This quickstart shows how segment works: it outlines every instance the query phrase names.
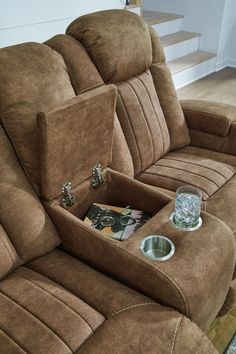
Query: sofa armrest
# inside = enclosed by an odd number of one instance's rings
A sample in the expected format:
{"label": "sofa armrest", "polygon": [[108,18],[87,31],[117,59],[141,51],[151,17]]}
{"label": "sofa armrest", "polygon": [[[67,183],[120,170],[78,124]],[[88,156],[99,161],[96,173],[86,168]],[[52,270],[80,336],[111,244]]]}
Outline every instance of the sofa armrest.
{"label": "sofa armrest", "polygon": [[190,144],[193,146],[236,156],[236,107],[229,105],[214,102],[210,102],[198,100],[182,100],[181,104],[189,130],[190,138]]}
{"label": "sofa armrest", "polygon": [[236,107],[234,106],[219,103],[215,102],[211,102],[200,100],[182,100],[181,104],[186,120],[187,124],[190,129],[198,130],[207,133],[224,137],[228,135],[231,127],[236,121]]}
{"label": "sofa armrest", "polygon": [[[189,235],[184,231],[178,231],[169,224],[169,215],[173,212],[174,202],[169,203],[129,238],[121,242],[103,235],[90,227],[77,217],[53,202],[45,204],[47,210],[59,231],[63,241],[62,248],[84,262],[139,291],[160,303],[174,308],[189,318],[205,331],[209,328],[223,304],[230,286],[235,263],[234,242],[231,230],[221,221],[209,214],[202,212],[203,226],[193,234]],[[173,257],[168,262],[157,262],[143,256],[139,249],[140,243],[146,235],[167,235],[175,245],[176,251]],[[218,265],[219,249],[221,254],[221,261]],[[222,277],[222,269],[224,269],[224,277]],[[212,296],[216,293],[217,297]]]}

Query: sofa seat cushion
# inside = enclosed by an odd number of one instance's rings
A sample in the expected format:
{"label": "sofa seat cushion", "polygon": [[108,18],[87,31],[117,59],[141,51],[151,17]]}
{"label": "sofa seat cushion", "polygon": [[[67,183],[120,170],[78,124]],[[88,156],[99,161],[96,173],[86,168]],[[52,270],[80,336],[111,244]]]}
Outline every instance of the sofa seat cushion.
{"label": "sofa seat cushion", "polygon": [[203,334],[196,325],[182,315],[172,309],[160,305],[149,298],[102,274],[69,255],[59,250],[55,250],[47,255],[33,261],[29,264],[16,270],[0,282],[0,343],[1,353],[8,354],[24,354],[29,353],[40,354],[95,353],[106,354],[115,351],[116,354],[132,354],[140,353],[158,354],[165,353],[188,354],[186,353],[217,354],[209,340],[202,340]]}
{"label": "sofa seat cushion", "polygon": [[[129,307],[142,306],[156,302],[119,283],[94,270],[80,261],[61,251],[56,250],[43,257],[36,259],[26,266],[20,267],[0,282],[0,349],[5,353],[63,354],[76,352],[81,346],[98,328],[107,319]],[[32,268],[39,269],[38,273]]]}
{"label": "sofa seat cushion", "polygon": [[91,268],[77,259],[59,250],[55,250],[47,255],[37,259],[29,263],[28,267],[59,284],[78,297],[82,299],[106,318],[122,310],[127,307],[145,303],[154,302],[147,297],[134,291],[127,287],[125,287],[119,283]]}
{"label": "sofa seat cushion", "polygon": [[[77,297],[60,286],[41,275],[24,267],[20,267],[16,271],[0,282],[0,347],[3,353],[11,353],[13,349],[16,345],[27,353],[70,353],[76,351],[80,346],[101,324],[104,320],[104,316],[99,313]],[[10,339],[7,342],[6,337]]]}
{"label": "sofa seat cushion", "polygon": [[171,152],[141,173],[137,177],[140,181],[163,188],[174,191],[179,187],[185,184],[192,185],[202,190],[203,200],[206,200],[224,186],[235,174],[235,168],[232,166],[222,162],[216,161],[207,157],[194,155],[184,152],[179,151],[175,152]]}
{"label": "sofa seat cushion", "polygon": [[213,159],[211,160],[222,162],[229,165],[236,167],[236,156],[214,151],[212,150],[208,150],[206,149],[193,146],[187,146],[177,151],[180,152],[185,153],[196,156],[195,155],[206,158]]}
{"label": "sofa seat cushion", "polygon": [[218,354],[210,341],[203,336],[195,324],[185,317],[170,309],[156,304],[148,304],[148,305],[130,308],[115,315],[105,322],[98,329],[84,344],[75,354],[106,354],[110,353],[121,354],[162,354],[166,353],[173,354]]}

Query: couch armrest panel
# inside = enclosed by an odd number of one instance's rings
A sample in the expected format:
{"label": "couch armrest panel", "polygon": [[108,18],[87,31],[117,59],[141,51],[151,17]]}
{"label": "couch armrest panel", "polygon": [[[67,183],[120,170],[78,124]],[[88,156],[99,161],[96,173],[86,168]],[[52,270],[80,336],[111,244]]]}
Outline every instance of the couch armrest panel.
{"label": "couch armrest panel", "polygon": [[232,124],[236,121],[236,107],[229,105],[219,103],[215,102],[211,102],[200,100],[182,100],[181,104],[186,120],[187,124],[189,128],[207,133],[224,137],[228,135]]}

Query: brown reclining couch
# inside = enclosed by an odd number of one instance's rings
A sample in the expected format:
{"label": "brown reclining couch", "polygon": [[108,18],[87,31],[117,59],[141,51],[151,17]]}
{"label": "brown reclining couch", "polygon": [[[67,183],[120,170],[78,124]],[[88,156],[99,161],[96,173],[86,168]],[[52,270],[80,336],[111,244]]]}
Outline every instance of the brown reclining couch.
{"label": "brown reclining couch", "polygon": [[[236,107],[210,102],[187,100],[179,102],[159,38],[155,31],[147,26],[140,17],[127,11],[115,10],[109,10],[82,16],[70,24],[66,31],[67,36],[56,36],[46,43],[61,53],[68,65],[70,75],[75,86],[78,79],[78,66],[82,63],[76,61],[76,43],[68,40],[69,36],[81,43],[97,68],[97,73],[106,84],[115,84],[118,92],[116,112],[119,120],[116,124],[114,138],[112,168],[147,184],[153,185],[173,196],[177,188],[185,184],[196,186],[202,190],[204,210],[219,218],[227,224],[236,236],[236,219],[235,215],[236,195],[236,179],[235,175],[236,157]],[[236,281],[233,279],[225,312],[236,304]]]}
{"label": "brown reclining couch", "polygon": [[[2,49],[0,53],[1,82],[0,95],[0,114],[5,133],[1,130],[1,166],[0,239],[3,245],[0,289],[1,301],[0,348],[5,353],[108,353],[112,351],[118,353],[215,353],[214,349],[198,327],[184,316],[171,309],[157,304],[156,300],[175,308],[195,321],[202,329],[207,330],[223,304],[229,288],[235,261],[235,255],[232,233],[224,223],[207,213],[202,213],[206,225],[193,238],[185,237],[168,228],[166,216],[174,205],[168,196],[152,188],[108,168],[104,167],[105,186],[98,190],[91,190],[87,161],[91,162],[94,155],[108,165],[111,157],[111,149],[116,91],[112,85],[105,87],[96,69],[83,48],[74,38],[59,35],[59,51],[72,50],[72,54],[63,58],[45,45],[29,43]],[[80,218],[94,198],[104,198],[107,191],[115,204],[131,202],[138,207],[152,210],[155,215],[140,232],[130,238],[131,242],[121,244],[102,237],[84,225]],[[166,265],[153,267],[151,262],[145,263],[135,244],[145,235],[157,231],[159,222],[175,241],[177,248],[176,257]],[[61,181],[66,181],[67,173],[77,185],[75,190],[77,200],[72,208],[62,208]],[[145,293],[148,297],[129,288],[82,263],[78,260],[84,260],[96,268]],[[118,136],[123,139],[123,147],[128,151],[119,123],[115,118],[114,143]],[[56,231],[34,191],[42,199],[58,230]],[[206,246],[215,246],[211,249],[197,246],[199,242],[207,234]],[[90,155],[84,153],[86,141],[92,142]],[[100,125],[104,131],[104,124],[107,129],[104,139],[99,136]],[[178,275],[189,264],[189,272]],[[121,195],[119,188],[124,188],[126,195]],[[14,150],[24,170],[19,165]],[[56,249],[62,241],[62,249]],[[58,37],[53,42],[58,46]],[[33,185],[33,190],[24,172]],[[204,261],[210,252],[209,261]],[[78,257],[70,256],[66,250]],[[80,129],[87,123],[87,129]],[[195,258],[196,249],[199,257]],[[5,132],[12,143],[7,140]],[[115,155],[113,146],[113,160]]]}
{"label": "brown reclining couch", "polygon": [[[172,309],[160,305],[152,299],[114,280],[83,263],[60,248],[61,240],[60,235],[45,211],[35,191],[41,196],[41,190],[38,161],[40,152],[37,139],[36,116],[38,112],[50,110],[60,105],[66,100],[74,99],[75,95],[63,60],[60,56],[45,45],[33,43],[25,44],[0,49],[0,70],[1,74],[0,101],[1,121],[5,131],[0,128],[0,222],[0,354],[24,354],[105,353],[191,353],[208,354],[216,352],[211,343],[197,326],[183,315]],[[105,105],[110,91],[114,97],[115,90],[103,88],[99,92],[99,99]],[[89,100],[97,95],[90,91]],[[110,110],[110,116],[114,116],[114,112]],[[114,98],[109,105],[115,103]]]}

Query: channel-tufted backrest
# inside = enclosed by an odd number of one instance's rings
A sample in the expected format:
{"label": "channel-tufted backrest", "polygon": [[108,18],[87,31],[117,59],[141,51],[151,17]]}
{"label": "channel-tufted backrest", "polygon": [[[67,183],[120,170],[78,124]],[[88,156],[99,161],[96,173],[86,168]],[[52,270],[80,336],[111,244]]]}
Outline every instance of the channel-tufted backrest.
{"label": "channel-tufted backrest", "polygon": [[[166,154],[171,149],[176,149],[189,144],[189,139],[187,127],[184,118],[174,87],[169,70],[165,63],[165,57],[157,35],[147,25],[139,16],[127,11],[119,10],[109,10],[90,14],[80,17],[69,25],[66,34],[78,40],[86,49],[101,75],[105,83],[115,83],[118,89],[117,114],[131,153],[134,167],[134,176],[139,173]],[[119,158],[121,162],[123,158],[121,154]]]}

